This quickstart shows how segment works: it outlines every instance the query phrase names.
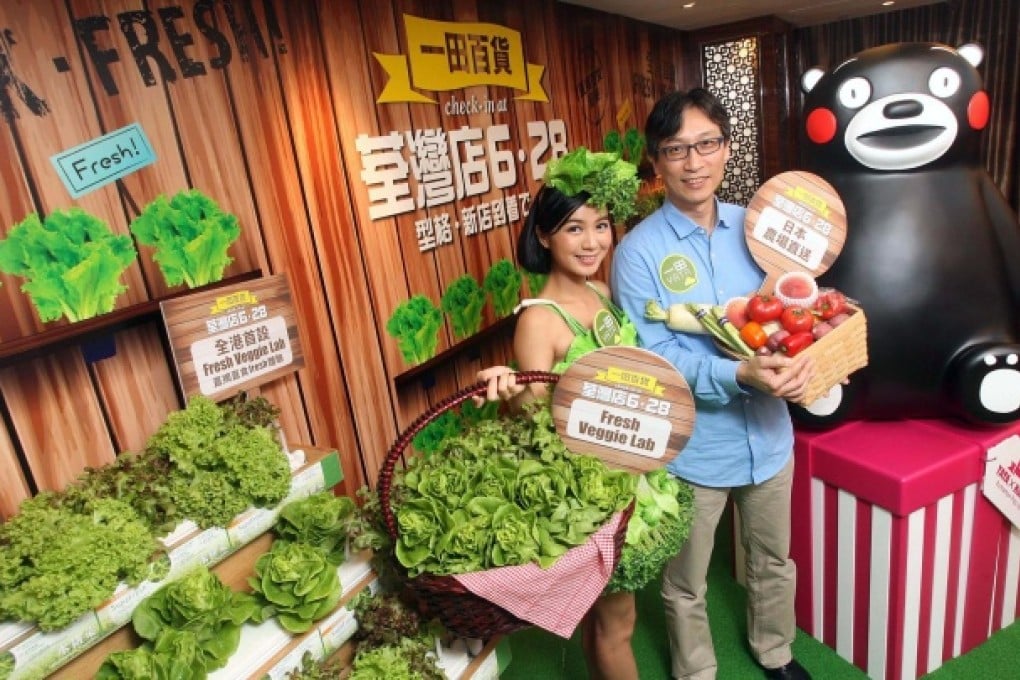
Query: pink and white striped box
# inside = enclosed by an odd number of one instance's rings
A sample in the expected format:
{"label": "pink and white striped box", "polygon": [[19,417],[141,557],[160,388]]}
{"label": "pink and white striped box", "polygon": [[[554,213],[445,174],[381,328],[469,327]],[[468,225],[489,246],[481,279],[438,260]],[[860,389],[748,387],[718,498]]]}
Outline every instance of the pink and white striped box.
{"label": "pink and white striped box", "polygon": [[1020,614],[1020,530],[983,496],[980,486],[988,449],[1010,437],[1020,437],[1020,422],[1003,427],[980,429],[940,420],[905,420],[881,422],[852,422],[826,432],[796,433],[792,552],[798,566],[797,617],[799,627],[831,647],[876,680],[914,680],[982,643],[991,633],[1013,622]]}

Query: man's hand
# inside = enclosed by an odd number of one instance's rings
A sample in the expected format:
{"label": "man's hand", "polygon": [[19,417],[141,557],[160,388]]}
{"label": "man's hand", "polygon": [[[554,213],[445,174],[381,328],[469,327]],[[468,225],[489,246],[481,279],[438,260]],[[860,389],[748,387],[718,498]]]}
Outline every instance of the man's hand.
{"label": "man's hand", "polygon": [[737,378],[739,382],[768,394],[796,403],[805,395],[808,384],[813,374],[813,364],[810,356],[802,354],[792,358],[779,354],[764,356],[755,356],[746,361],[742,361],[737,370]]}

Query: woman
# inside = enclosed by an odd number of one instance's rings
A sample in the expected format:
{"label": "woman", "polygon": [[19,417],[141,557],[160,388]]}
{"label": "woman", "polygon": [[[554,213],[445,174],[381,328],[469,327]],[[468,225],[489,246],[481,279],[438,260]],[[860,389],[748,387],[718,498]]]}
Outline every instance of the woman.
{"label": "woman", "polygon": [[[639,183],[634,166],[618,159],[615,154],[593,153],[582,147],[548,164],[543,186],[533,202],[518,244],[518,261],[527,271],[548,276],[538,298],[522,301],[513,341],[514,356],[520,370],[563,372],[576,358],[615,340],[615,344],[636,345],[636,330],[623,312],[611,301],[608,287],[600,281],[592,280],[612,245],[613,221],[623,221],[631,212]],[[631,591],[601,595],[582,622],[582,645],[591,678],[603,680],[637,680],[638,674],[631,643],[636,618],[635,599]],[[518,385],[510,368],[499,366],[480,371],[478,379],[489,381],[487,400],[503,399],[518,407],[525,401],[545,396],[549,387],[542,383]]]}

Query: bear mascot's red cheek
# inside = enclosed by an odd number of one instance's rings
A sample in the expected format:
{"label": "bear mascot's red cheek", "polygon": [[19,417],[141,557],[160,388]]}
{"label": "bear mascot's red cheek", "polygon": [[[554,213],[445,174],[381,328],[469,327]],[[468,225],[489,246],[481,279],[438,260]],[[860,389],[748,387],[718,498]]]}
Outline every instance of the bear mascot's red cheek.
{"label": "bear mascot's red cheek", "polygon": [[982,90],[975,93],[968,104],[967,111],[968,122],[973,129],[980,130],[986,126],[989,120],[990,110],[989,98],[986,92]]}
{"label": "bear mascot's red cheek", "polygon": [[816,144],[823,144],[827,143],[833,139],[836,133],[837,125],[836,117],[829,109],[823,108],[818,108],[811,112],[806,119],[806,132],[809,139]]}

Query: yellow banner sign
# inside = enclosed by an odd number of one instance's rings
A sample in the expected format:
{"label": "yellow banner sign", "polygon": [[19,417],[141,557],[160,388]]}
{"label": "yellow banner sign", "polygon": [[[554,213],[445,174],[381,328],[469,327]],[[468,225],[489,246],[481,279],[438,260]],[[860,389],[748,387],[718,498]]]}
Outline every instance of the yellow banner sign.
{"label": "yellow banner sign", "polygon": [[606,382],[625,385],[643,390],[660,396],[664,392],[664,387],[658,383],[656,377],[642,372],[625,370],[614,366],[610,366],[604,371],[598,371],[595,376],[595,379],[601,382]]}
{"label": "yellow banner sign", "polygon": [[813,193],[802,186],[791,186],[785,191],[786,195],[796,202],[798,202],[810,208],[823,217],[828,219],[829,215],[829,208],[824,198]]}
{"label": "yellow banner sign", "polygon": [[521,33],[506,27],[489,23],[436,21],[404,14],[404,20],[408,45],[408,55],[389,55],[372,53],[390,77],[376,103],[420,102],[435,103],[433,99],[414,90],[446,91],[481,85],[505,86],[525,92],[514,99],[547,102],[549,98],[540,85],[545,66],[525,63]]}
{"label": "yellow banner sign", "polygon": [[210,314],[215,314],[229,310],[237,306],[244,305],[253,305],[258,303],[258,298],[248,290],[242,290],[231,294],[215,298],[214,304],[210,306]]}

